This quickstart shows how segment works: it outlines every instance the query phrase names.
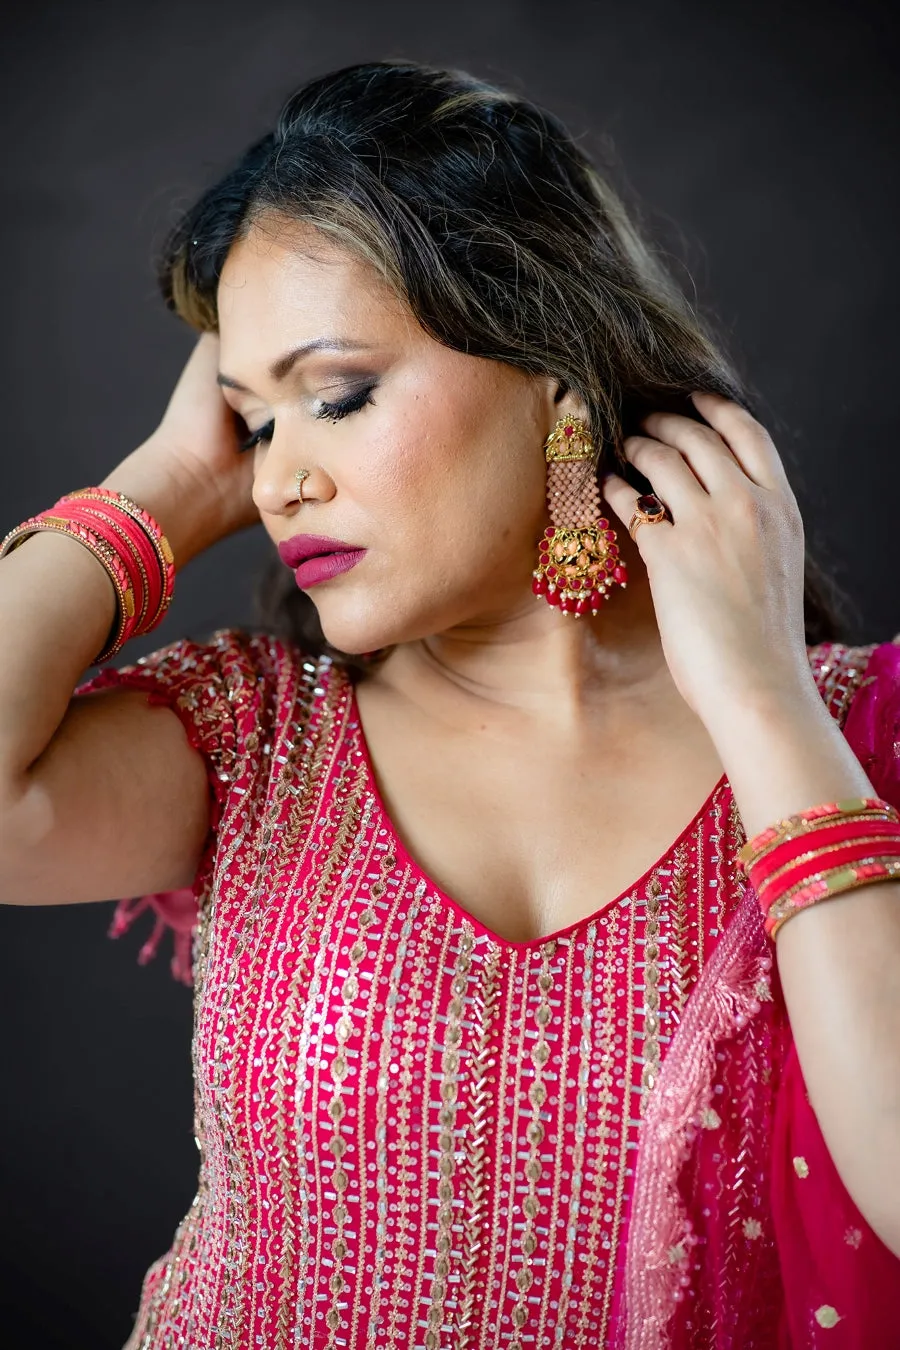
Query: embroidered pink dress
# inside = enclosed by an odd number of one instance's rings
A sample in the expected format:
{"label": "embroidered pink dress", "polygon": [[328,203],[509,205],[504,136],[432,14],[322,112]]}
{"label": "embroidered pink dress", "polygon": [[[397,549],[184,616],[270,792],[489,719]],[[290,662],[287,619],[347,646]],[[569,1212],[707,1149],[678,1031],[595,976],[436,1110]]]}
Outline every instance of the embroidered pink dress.
{"label": "embroidered pink dress", "polygon": [[[108,666],[76,692],[127,684],[174,708],[207,765],[214,822],[191,890],[122,901],[114,932],[150,905],[159,918],[147,955],[166,924],[176,929],[176,970],[194,986],[195,1129],[201,1157],[198,1193],[167,1251],[149,1268],[128,1348],[449,1350],[709,1347],[898,1346],[892,1302],[900,1265],[865,1222],[838,1179],[805,1094],[768,940],[735,858],[745,839],[726,778],[649,872],[605,907],[547,938],[519,944],[498,937],[431,882],[400,842],[381,801],[359,722],[352,679],[326,658],[312,659],[272,637],[223,628],[206,643],[181,639],[118,671]],[[890,644],[810,648],[812,671],[834,717],[855,719],[855,746],[878,790],[900,802],[900,648]]]}

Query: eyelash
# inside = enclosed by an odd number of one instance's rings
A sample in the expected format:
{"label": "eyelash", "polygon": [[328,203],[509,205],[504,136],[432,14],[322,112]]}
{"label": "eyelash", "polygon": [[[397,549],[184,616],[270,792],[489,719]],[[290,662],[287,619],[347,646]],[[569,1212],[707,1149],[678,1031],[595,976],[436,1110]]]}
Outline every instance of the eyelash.
{"label": "eyelash", "polygon": [[[345,399],[333,403],[323,402],[315,416],[337,422],[351,413],[358,411],[367,403],[375,404],[370,395],[376,386],[370,384]],[[238,449],[242,452],[252,449],[259,443],[271,441],[274,430],[274,419],[272,419],[239,445]]]}

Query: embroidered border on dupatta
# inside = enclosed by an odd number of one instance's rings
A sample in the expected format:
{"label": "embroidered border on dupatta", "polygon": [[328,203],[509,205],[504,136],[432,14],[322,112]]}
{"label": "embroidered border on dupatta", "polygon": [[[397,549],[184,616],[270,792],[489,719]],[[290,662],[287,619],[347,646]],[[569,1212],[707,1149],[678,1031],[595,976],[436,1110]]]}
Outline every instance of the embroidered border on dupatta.
{"label": "embroidered border on dupatta", "polygon": [[679,1174],[690,1153],[696,1133],[695,1119],[707,1104],[713,1078],[717,1042],[741,1029],[760,1008],[760,984],[769,986],[772,961],[755,894],[749,885],[684,1008],[682,1020],[666,1052],[657,1084],[645,1107],[639,1160],[635,1175],[624,1272],[623,1311],[617,1342],[618,1350],[662,1350],[667,1343],[666,1329],[674,1310],[685,1263],[695,1240],[685,1205],[678,1191]]}
{"label": "embroidered border on dupatta", "polygon": [[[773,956],[755,893],[747,882],[740,902],[685,1005],[680,1023],[668,1047],[654,1091],[645,1103],[626,1246],[621,1313],[615,1337],[615,1350],[669,1350],[673,1343],[674,1311],[695,1238],[679,1182],[684,1165],[689,1161],[698,1132],[697,1119],[708,1104],[714,1078],[717,1047],[724,1039],[736,1036],[760,1010],[760,998],[772,998]],[[811,669],[826,707],[843,730],[856,692],[868,682],[868,666],[877,644],[855,647],[836,642],[808,648]]]}

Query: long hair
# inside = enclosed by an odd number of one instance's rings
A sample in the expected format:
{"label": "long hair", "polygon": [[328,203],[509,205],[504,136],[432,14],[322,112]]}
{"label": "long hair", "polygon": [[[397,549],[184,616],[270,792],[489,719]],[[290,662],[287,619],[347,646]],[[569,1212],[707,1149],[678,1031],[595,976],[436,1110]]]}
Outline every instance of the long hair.
{"label": "long hair", "polygon": [[[388,60],[350,65],[307,82],[286,99],[273,129],[260,139],[172,225],[157,258],[157,276],[165,304],[198,331],[218,331],[217,287],[228,250],[258,222],[279,217],[313,226],[354,256],[371,264],[433,338],[455,350],[557,378],[583,398],[596,448],[598,474],[612,467],[645,491],[649,485],[623,458],[622,443],[652,407],[697,416],[687,397],[692,390],[717,392],[753,411],[751,390],[651,246],[643,238],[623,199],[556,116],[520,96],[460,71],[408,61]],[[262,624],[313,653],[326,651],[351,666],[365,662],[331,650],[322,634],[314,607],[274,554],[257,587],[256,604]],[[806,637],[810,644],[839,636],[838,591],[807,552],[804,582]]]}

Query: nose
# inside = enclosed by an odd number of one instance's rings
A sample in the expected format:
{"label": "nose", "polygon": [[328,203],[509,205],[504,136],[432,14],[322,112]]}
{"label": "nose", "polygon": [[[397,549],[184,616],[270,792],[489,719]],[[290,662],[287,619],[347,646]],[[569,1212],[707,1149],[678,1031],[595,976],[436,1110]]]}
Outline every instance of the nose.
{"label": "nose", "polygon": [[322,467],[311,462],[295,462],[289,451],[280,456],[274,456],[274,440],[268,452],[260,461],[255,475],[251,496],[260,513],[270,515],[293,514],[301,507],[332,500],[336,492],[335,482]]}

